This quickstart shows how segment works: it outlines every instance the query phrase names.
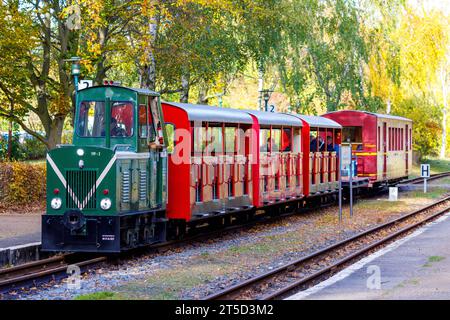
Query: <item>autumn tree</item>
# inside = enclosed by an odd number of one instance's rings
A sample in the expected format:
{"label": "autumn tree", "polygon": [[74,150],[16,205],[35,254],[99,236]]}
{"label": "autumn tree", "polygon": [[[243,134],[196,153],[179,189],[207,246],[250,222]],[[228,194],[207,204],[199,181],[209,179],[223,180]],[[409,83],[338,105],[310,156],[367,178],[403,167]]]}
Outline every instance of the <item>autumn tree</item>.
{"label": "autumn tree", "polygon": [[[0,79],[3,93],[18,106],[12,114],[2,110],[2,116],[9,118],[20,124],[23,129],[41,141],[49,148],[55,147],[61,140],[64,122],[71,109],[70,99],[73,89],[67,69],[66,59],[76,54],[77,50],[77,43],[76,30],[70,30],[65,22],[64,2],[55,0],[19,1],[10,0],[2,3],[1,9],[14,26],[15,32],[2,33],[6,51],[2,47],[1,60],[15,61],[16,69],[5,70],[4,76]],[[23,120],[30,112],[36,114],[42,123],[45,133],[41,133],[33,130]],[[15,85],[4,80],[8,76],[24,82]],[[20,46],[19,51],[11,50],[15,46]],[[30,91],[33,99],[29,98]],[[7,55],[8,50],[12,55]],[[17,70],[22,70],[18,74]]]}

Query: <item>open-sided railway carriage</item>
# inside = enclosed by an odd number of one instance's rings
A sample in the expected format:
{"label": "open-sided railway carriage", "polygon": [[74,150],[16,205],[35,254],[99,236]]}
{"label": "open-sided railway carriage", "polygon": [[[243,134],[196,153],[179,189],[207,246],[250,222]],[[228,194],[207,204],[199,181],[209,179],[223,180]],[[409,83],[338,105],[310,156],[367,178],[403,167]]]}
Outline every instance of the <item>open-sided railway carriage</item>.
{"label": "open-sided railway carriage", "polygon": [[171,221],[179,226],[177,232],[185,232],[184,226],[198,224],[208,219],[216,222],[220,220],[222,224],[226,224],[233,214],[239,212],[240,215],[253,208],[252,195],[252,173],[249,129],[252,125],[252,120],[249,115],[232,109],[220,108],[182,103],[164,102],[163,107],[169,139],[169,180],[167,216]]}
{"label": "open-sided railway carriage", "polygon": [[[47,154],[47,212],[42,218],[42,250],[52,251],[116,252],[171,239],[212,226],[216,228],[251,219],[258,215],[276,215],[292,210],[335,200],[338,189],[338,153],[343,133],[341,125],[334,121],[323,117],[241,110],[160,101],[158,94],[148,90],[134,89],[111,85],[87,88],[77,92],[73,144],[59,146]],[[410,140],[402,145],[390,131],[410,135],[411,124],[395,130],[385,126],[389,136],[389,147],[410,149]],[[410,157],[404,163],[409,169]]]}

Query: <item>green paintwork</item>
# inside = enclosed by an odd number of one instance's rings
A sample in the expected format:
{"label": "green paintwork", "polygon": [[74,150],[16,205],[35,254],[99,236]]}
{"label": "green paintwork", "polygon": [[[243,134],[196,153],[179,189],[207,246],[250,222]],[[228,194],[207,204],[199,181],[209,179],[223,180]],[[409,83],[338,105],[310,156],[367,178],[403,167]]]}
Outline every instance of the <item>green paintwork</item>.
{"label": "green paintwork", "polygon": [[[105,132],[109,132],[110,114],[110,101],[131,101],[134,106],[134,133],[132,137],[104,137],[79,137],[75,129],[73,145],[64,145],[50,151],[49,155],[65,179],[68,171],[73,170],[77,176],[84,171],[95,171],[97,180],[113,158],[115,160],[96,190],[95,208],[84,208],[81,203],[82,212],[86,215],[100,215],[123,214],[130,212],[148,211],[154,209],[164,209],[167,198],[167,169],[166,142],[162,149],[149,149],[147,138],[139,138],[138,129],[138,102],[145,102],[147,106],[148,99],[152,97],[158,97],[158,111],[164,137],[164,141],[167,141],[159,95],[153,92],[133,89],[116,86],[100,86],[84,89],[78,92],[76,98],[77,107],[75,118],[77,122],[79,114],[79,105],[81,101],[106,101],[106,107]],[[66,189],[47,159],[47,214],[56,215],[61,215],[68,210],[66,200],[71,196],[66,194]],[[91,180],[84,184],[84,189],[79,186],[67,186],[72,189],[83,194],[77,196],[82,204],[86,195],[94,184]],[[100,200],[106,197],[110,198],[113,206],[108,210],[101,210],[100,205]],[[51,209],[50,202],[57,195],[62,201],[62,207],[57,210]],[[83,157],[77,154],[78,148],[84,151]],[[56,187],[61,191],[58,195],[53,194]],[[84,168],[78,167],[81,159],[84,163]],[[102,193],[105,189],[109,190],[108,196]],[[126,188],[126,181],[129,181],[129,189]],[[79,123],[74,123],[76,129]],[[123,145],[129,145],[124,149]]]}
{"label": "green paintwork", "polygon": [[[65,179],[67,171],[71,170],[78,171],[96,170],[97,180],[114,155],[112,150],[102,147],[92,147],[64,146],[51,150],[48,155],[53,161]],[[96,202],[96,209],[87,209],[81,210],[87,215],[110,215],[116,211],[114,199],[115,199],[116,174],[115,165],[113,165],[97,189]],[[47,159],[47,214],[58,214],[62,215],[67,210],[66,195],[66,189]],[[112,207],[108,210],[100,210],[100,204],[101,198],[109,197],[112,201]],[[50,200],[56,196],[62,199],[62,205],[60,209],[55,210],[50,207]],[[84,153],[83,157],[77,154],[77,149],[82,149]],[[79,163],[82,159],[84,163],[84,169],[79,169]],[[102,192],[107,188],[110,193],[105,197]],[[59,194],[55,196],[54,191],[55,188],[59,189]],[[81,203],[85,197],[84,193],[80,198]],[[68,186],[72,189],[76,189],[78,186]],[[89,187],[93,186],[92,182]]]}

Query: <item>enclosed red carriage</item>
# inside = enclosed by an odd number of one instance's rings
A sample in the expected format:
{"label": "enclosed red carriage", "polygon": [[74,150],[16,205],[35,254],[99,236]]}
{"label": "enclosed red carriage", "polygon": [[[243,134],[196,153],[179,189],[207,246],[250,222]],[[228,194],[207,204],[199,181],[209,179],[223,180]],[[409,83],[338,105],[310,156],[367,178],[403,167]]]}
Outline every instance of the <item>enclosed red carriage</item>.
{"label": "enclosed red carriage", "polygon": [[352,143],[353,154],[357,159],[357,173],[359,177],[366,177],[370,179],[371,185],[375,185],[385,182],[394,182],[402,179],[408,177],[412,164],[412,120],[402,117],[361,111],[347,110],[326,113],[323,117],[334,120],[343,126],[343,132],[342,145]]}

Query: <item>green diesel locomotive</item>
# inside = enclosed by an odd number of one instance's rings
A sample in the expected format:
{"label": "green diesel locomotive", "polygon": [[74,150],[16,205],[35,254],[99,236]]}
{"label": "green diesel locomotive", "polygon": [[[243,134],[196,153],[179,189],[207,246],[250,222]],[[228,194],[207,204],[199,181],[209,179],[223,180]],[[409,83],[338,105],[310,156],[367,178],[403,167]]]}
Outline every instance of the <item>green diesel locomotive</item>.
{"label": "green diesel locomotive", "polygon": [[165,210],[167,194],[167,160],[165,127],[159,94],[149,90],[128,88],[112,85],[92,87],[77,91],[74,127],[73,144],[59,146],[47,154],[47,212],[42,217],[42,249],[46,251],[58,251],[117,252],[143,244],[150,244],[166,239],[166,227]]}

